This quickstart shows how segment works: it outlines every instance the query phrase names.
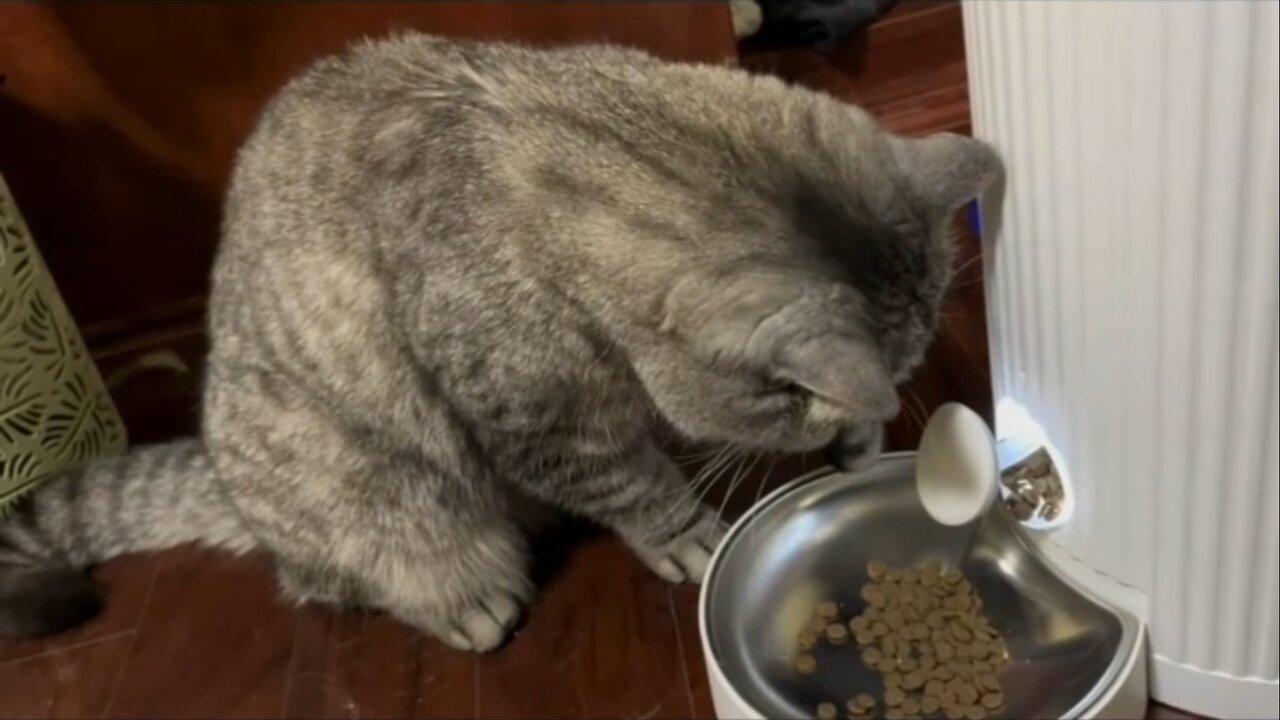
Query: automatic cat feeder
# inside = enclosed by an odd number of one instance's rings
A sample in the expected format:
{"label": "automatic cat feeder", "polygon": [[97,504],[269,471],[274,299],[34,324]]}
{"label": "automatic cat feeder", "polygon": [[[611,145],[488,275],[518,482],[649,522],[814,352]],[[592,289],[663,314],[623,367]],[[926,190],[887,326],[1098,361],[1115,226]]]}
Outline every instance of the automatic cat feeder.
{"label": "automatic cat feeder", "polygon": [[846,592],[831,579],[854,585],[872,547],[884,561],[908,564],[925,557],[964,562],[996,622],[1008,629],[1012,664],[1003,717],[1142,717],[1148,697],[1192,712],[1231,718],[1280,717],[1280,583],[1280,320],[1278,110],[1280,106],[1280,3],[1239,0],[1190,0],[1178,3],[963,0],[974,134],[998,147],[1008,167],[1005,188],[983,201],[984,253],[999,458],[1002,469],[1041,448],[1066,491],[1054,514],[1020,526],[1001,506],[986,514],[966,557],[971,530],[931,521],[915,489],[916,455],[893,455],[862,475],[821,474],[799,479],[758,504],[733,529],[712,560],[700,603],[701,633],[718,717],[810,717],[818,700],[837,697],[859,671],[856,662],[798,681],[785,662],[799,606]]}

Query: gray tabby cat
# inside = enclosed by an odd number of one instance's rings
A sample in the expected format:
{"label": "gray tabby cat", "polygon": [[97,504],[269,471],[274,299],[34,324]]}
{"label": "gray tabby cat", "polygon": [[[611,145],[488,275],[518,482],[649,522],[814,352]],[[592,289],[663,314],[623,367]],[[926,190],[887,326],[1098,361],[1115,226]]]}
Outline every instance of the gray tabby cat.
{"label": "gray tabby cat", "polygon": [[895,390],[927,349],[952,268],[948,218],[998,171],[997,157],[979,142],[945,134],[913,141],[886,133],[864,112],[824,96],[730,68],[668,64],[636,51],[599,46],[547,51],[408,35],[368,44],[316,65],[273,99],[237,160],[213,280],[202,439],[148,447],[53,478],[0,527],[0,634],[31,635],[59,630],[94,613],[98,601],[84,569],[109,557],[196,541],[238,552],[261,549],[275,557],[282,592],[292,600],[380,608],[458,648],[483,651],[500,645],[532,595],[526,539],[529,500],[591,519],[615,531],[657,574],[671,581],[698,581],[722,530],[714,512],[690,501],[685,480],[651,438],[656,416],[696,441],[780,451],[812,451],[842,439],[870,458],[878,448],[879,426],[899,410]]}

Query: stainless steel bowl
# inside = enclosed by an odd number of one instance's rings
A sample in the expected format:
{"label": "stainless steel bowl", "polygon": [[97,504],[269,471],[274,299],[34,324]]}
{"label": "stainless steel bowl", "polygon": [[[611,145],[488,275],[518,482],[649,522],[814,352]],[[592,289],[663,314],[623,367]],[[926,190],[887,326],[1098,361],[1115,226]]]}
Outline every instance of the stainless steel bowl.
{"label": "stainless steel bowl", "polygon": [[817,601],[836,600],[847,618],[865,606],[859,595],[870,559],[904,567],[932,559],[958,565],[980,593],[988,617],[1007,642],[1012,662],[1002,676],[1006,705],[1000,716],[1014,718],[1069,718],[1082,716],[1119,673],[1125,647],[1137,641],[1137,627],[1068,582],[1046,563],[1041,553],[998,503],[976,528],[949,528],[930,520],[914,490],[914,454],[890,455],[869,471],[856,475],[824,471],[792,483],[771,495],[735,525],[721,548],[706,579],[700,619],[709,660],[746,705],[765,718],[810,718],[821,701],[840,705],[859,692],[882,693],[877,675],[862,666],[854,645],[817,647],[818,672],[802,676],[793,669],[797,637]]}

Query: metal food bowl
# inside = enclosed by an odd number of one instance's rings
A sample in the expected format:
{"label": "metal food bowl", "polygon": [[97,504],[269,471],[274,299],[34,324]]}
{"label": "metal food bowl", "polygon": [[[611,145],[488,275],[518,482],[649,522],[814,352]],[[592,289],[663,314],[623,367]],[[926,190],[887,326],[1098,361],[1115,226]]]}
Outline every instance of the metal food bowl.
{"label": "metal food bowl", "polygon": [[[818,645],[812,652],[818,661],[816,673],[801,675],[794,668],[798,637],[818,601],[835,600],[844,618],[853,617],[865,608],[859,593],[871,559],[906,568],[932,559],[960,568],[981,595],[986,616],[1007,642],[1011,661],[1001,676],[1006,706],[989,717],[1030,718],[1076,718],[1118,714],[1114,708],[1115,688],[1139,667],[1143,628],[1137,618],[1094,597],[1051,567],[1036,545],[997,502],[977,528],[946,527],[933,522],[920,503],[914,485],[915,454],[895,454],[861,474],[843,474],[828,470],[806,476],[774,492],[737,522],[717,552],[704,583],[699,610],[702,640],[719,718],[812,718],[818,703],[832,702],[839,706],[863,691],[879,698],[883,692],[878,674],[864,667],[853,642],[843,646]],[[1141,700],[1145,704],[1145,674]]]}

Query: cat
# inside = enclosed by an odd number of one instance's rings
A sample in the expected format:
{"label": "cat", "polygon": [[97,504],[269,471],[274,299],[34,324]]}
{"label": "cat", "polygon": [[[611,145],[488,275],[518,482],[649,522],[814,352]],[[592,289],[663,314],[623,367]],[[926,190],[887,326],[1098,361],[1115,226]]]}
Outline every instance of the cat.
{"label": "cat", "polygon": [[912,140],[886,132],[865,112],[824,95],[727,67],[666,63],[637,50],[594,45],[550,50],[406,34],[365,43],[312,66],[272,99],[236,159],[212,281],[201,438],[141,448],[51,478],[0,524],[0,634],[30,636],[58,631],[91,617],[100,602],[86,568],[111,557],[194,541],[236,552],[270,552],[284,596],[294,601],[379,609],[462,650],[487,651],[502,645],[533,595],[527,537],[539,505],[586,518],[614,531],[655,573],[672,582],[699,581],[724,529],[715,511],[690,499],[686,480],[652,439],[659,421],[695,441],[775,452],[851,447],[851,463],[874,460],[882,424],[899,411],[895,385],[908,377],[930,343],[951,271],[950,217],[999,173],[999,158],[979,141],[945,133]]}

